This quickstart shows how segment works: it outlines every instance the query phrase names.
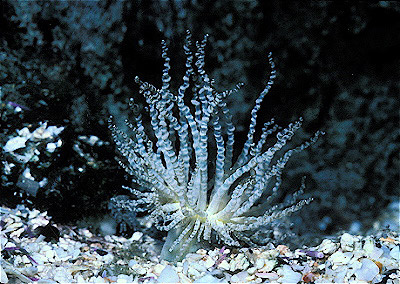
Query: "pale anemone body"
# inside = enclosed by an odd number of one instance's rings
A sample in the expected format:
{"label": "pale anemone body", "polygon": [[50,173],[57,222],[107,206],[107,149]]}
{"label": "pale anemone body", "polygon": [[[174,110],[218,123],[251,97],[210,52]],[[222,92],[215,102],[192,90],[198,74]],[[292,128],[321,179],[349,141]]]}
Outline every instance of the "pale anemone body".
{"label": "pale anemone body", "polygon": [[[158,229],[168,231],[168,236],[163,248],[161,257],[168,260],[178,260],[204,240],[210,242],[213,235],[226,245],[235,246],[240,245],[239,240],[248,240],[247,233],[299,209],[311,199],[297,201],[298,193],[287,203],[271,204],[281,183],[281,172],[292,154],[307,147],[317,139],[319,132],[309,141],[296,148],[287,151],[277,158],[276,153],[283,148],[301,125],[301,120],[290,125],[276,134],[276,141],[274,145],[265,150],[266,138],[278,129],[273,120],[264,124],[258,142],[254,138],[257,114],[263,99],[270,89],[275,76],[274,65],[270,55],[269,60],[272,71],[266,86],[257,99],[251,114],[251,120],[246,141],[238,158],[233,161],[234,128],[231,115],[226,105],[225,98],[234,91],[217,92],[204,70],[204,51],[206,38],[200,43],[196,43],[197,50],[194,56],[191,51],[190,32],[184,47],[186,56],[186,73],[176,95],[170,90],[169,61],[166,45],[163,41],[163,58],[165,59],[161,90],[136,78],[142,93],[146,99],[151,126],[150,134],[139,115],[132,124],[127,122],[132,132],[131,137],[114,126],[111,127],[116,144],[126,161],[121,163],[128,173],[133,176],[133,181],[139,189],[129,188],[135,199],[122,201],[118,206],[136,212],[149,210]],[[184,102],[184,95],[192,90],[191,105]]]}

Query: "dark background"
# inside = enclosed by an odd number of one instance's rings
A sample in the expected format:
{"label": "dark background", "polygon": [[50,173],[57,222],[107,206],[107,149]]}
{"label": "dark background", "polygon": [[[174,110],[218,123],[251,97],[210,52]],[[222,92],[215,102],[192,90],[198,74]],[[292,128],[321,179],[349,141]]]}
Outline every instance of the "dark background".
{"label": "dark background", "polygon": [[[2,87],[0,144],[4,146],[8,139],[27,124],[37,125],[42,121],[67,128],[62,134],[63,147],[50,158],[14,167],[11,174],[5,175],[3,165],[0,203],[11,207],[22,202],[48,211],[55,221],[73,222],[85,216],[101,216],[107,212],[109,197],[122,193],[121,184],[129,184],[128,179],[115,160],[115,150],[106,124],[110,113],[120,121],[129,116],[127,103],[130,96],[141,103],[134,80],[135,75],[157,86],[161,84],[162,61],[160,43],[163,38],[168,41],[171,60],[172,87],[180,86],[184,70],[183,44],[186,30],[191,30],[194,40],[201,40],[205,34],[209,34],[206,56],[206,69],[219,90],[234,88],[241,81],[246,85],[229,99],[229,106],[235,116],[237,147],[243,144],[250,118],[249,114],[257,96],[264,87],[270,71],[266,54],[272,51],[278,76],[271,91],[264,101],[258,120],[259,125],[273,117],[283,126],[303,116],[304,125],[293,145],[305,140],[318,130],[327,132],[316,145],[292,158],[285,171],[282,193],[299,187],[302,176],[307,176],[306,196],[314,196],[315,201],[300,212],[293,222],[301,230],[310,230],[320,234],[332,234],[342,230],[364,232],[372,228],[381,229],[391,221],[375,222],[392,209],[398,210],[399,182],[400,6],[392,1],[345,2],[341,1],[150,1],[4,1],[0,1],[0,83]],[[14,185],[27,165],[38,179],[47,177],[50,181],[35,197],[29,196]],[[83,152],[94,159],[95,166],[73,149],[79,135],[97,135],[105,144],[101,147],[82,146]],[[16,115],[7,105],[10,101],[26,106],[30,109]],[[14,162],[8,154],[2,153],[2,161]]]}

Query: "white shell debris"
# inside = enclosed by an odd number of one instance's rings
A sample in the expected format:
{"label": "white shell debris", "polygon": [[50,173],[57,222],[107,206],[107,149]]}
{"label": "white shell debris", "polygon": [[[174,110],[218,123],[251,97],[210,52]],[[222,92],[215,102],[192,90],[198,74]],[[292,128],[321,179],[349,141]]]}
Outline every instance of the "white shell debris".
{"label": "white shell debris", "polygon": [[56,150],[55,149],[62,146],[62,141],[60,139],[56,142],[53,142],[49,143],[46,145],[46,149],[48,152],[52,153]]}
{"label": "white shell debris", "polygon": [[[353,236],[346,233],[338,238],[326,239],[318,246],[313,248],[303,248],[292,251],[285,245],[271,246],[267,248],[237,249],[217,248],[210,250],[200,249],[196,252],[187,255],[183,261],[174,264],[159,260],[154,240],[140,232],[134,232],[131,238],[127,238],[110,235],[103,237],[94,235],[87,229],[80,229],[76,232],[68,227],[55,224],[62,234],[57,243],[46,242],[44,236],[29,236],[28,229],[32,232],[38,227],[48,225],[49,219],[46,212],[42,213],[37,210],[29,210],[23,206],[19,206],[15,209],[0,207],[2,218],[2,229],[0,233],[0,243],[3,250],[8,251],[7,257],[3,254],[4,259],[0,257],[0,271],[1,283],[182,283],[347,283],[378,283],[385,280],[389,284],[399,283],[399,236],[397,232],[387,233],[380,236]],[[133,246],[143,250],[144,254],[138,252],[135,256],[132,250]],[[130,257],[120,257],[126,254]]]}
{"label": "white shell debris", "polygon": [[177,273],[173,267],[169,265],[167,265],[161,272],[157,280],[158,283],[176,283],[180,282],[180,279]]}
{"label": "white shell debris", "polygon": [[9,281],[6,273],[0,264],[0,283],[8,283],[8,281]]}
{"label": "white shell debris", "polygon": [[103,141],[101,141],[99,137],[92,135],[88,136],[90,137],[83,135],[79,136],[78,135],[78,140],[82,141],[92,146],[96,145],[97,144],[99,146],[103,145]]}
{"label": "white shell debris", "polygon": [[[46,139],[52,139],[58,136],[64,129],[64,127],[51,126],[47,126],[47,122],[41,123],[39,127],[32,132],[26,127],[16,131],[18,136],[10,138],[6,143],[6,145],[2,148],[6,152],[12,152],[19,149],[24,148],[28,145],[25,144],[29,141],[35,141],[35,142]],[[56,148],[62,146],[62,141],[58,140],[57,142],[47,144],[47,150],[52,153]]]}
{"label": "white shell debris", "polygon": [[392,248],[390,252],[390,256],[395,259],[395,260],[400,261],[400,255],[399,246],[396,246]]}
{"label": "white shell debris", "polygon": [[10,175],[13,167],[15,167],[15,164],[14,163],[10,163],[6,161],[2,161],[4,168],[4,172],[6,175]]}
{"label": "white shell debris", "polygon": [[282,265],[284,266],[280,269],[278,269],[278,273],[281,277],[277,280],[277,282],[282,283],[297,283],[301,280],[302,276],[302,274],[294,271],[292,269],[289,265]]}
{"label": "white shell debris", "polygon": [[368,281],[368,282],[373,280],[379,273],[379,268],[372,260],[365,258],[364,257],[361,261],[362,265],[361,268],[355,271],[355,275],[357,280]]}
{"label": "white shell debris", "polygon": [[217,278],[209,274],[206,275],[200,278],[193,282],[196,283],[220,283],[220,280]]}
{"label": "white shell debris", "polygon": [[353,251],[354,247],[354,244],[356,240],[356,238],[351,235],[347,233],[345,233],[341,236],[340,241],[341,247],[343,250],[344,251]]}
{"label": "white shell debris", "polygon": [[338,245],[339,244],[334,243],[333,241],[329,239],[324,239],[321,244],[317,247],[318,250],[326,254],[332,254],[337,249]]}
{"label": "white shell debris", "polygon": [[54,137],[59,135],[64,129],[64,127],[48,126],[47,128],[47,122],[43,123],[41,123],[41,124],[37,129],[33,131],[32,135],[34,139],[39,140],[50,138],[54,138]]}
{"label": "white shell debris", "polygon": [[27,145],[24,143],[26,143],[28,139],[27,137],[23,137],[17,136],[18,137],[14,137],[7,141],[6,145],[2,149],[6,152],[11,152],[21,148],[23,148]]}

